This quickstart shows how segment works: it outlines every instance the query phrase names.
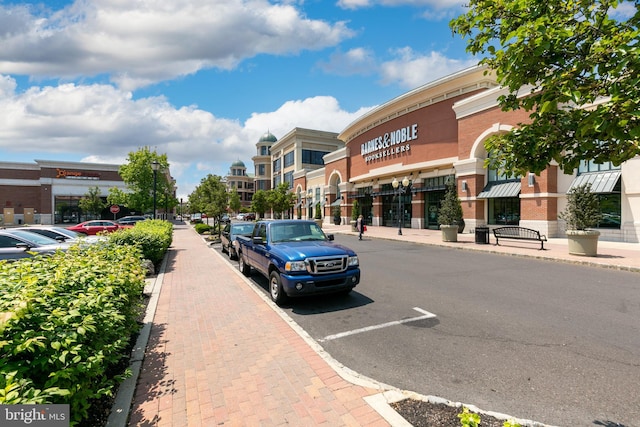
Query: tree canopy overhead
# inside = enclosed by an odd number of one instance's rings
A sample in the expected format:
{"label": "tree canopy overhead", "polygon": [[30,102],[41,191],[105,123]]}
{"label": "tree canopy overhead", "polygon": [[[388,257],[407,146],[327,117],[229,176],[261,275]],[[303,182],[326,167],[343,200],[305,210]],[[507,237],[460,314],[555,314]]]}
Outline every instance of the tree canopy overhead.
{"label": "tree canopy overhead", "polygon": [[496,165],[508,172],[523,174],[529,171],[539,173],[555,160],[565,172],[572,172],[582,160],[592,160],[598,163],[611,162],[617,165],[640,154],[640,33],[638,29],[640,18],[640,6],[633,0],[552,0],[542,1],[520,0],[470,0],[467,13],[449,22],[452,30],[467,40],[467,51],[483,58],[479,61],[495,71],[499,84],[509,89],[509,94],[498,99],[504,111],[523,109],[530,112],[531,123],[522,124],[508,133],[494,136],[487,141],[486,147]]}

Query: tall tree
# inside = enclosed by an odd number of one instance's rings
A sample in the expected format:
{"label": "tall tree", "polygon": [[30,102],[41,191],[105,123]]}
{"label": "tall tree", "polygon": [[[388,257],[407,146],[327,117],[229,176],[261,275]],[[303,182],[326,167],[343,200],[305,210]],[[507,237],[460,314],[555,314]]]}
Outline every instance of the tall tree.
{"label": "tall tree", "polygon": [[85,212],[90,214],[94,218],[98,217],[102,211],[107,205],[100,196],[101,191],[97,186],[89,188],[87,193],[82,197],[78,203],[79,207]]}
{"label": "tall tree", "polygon": [[504,111],[523,109],[529,112],[531,121],[507,133],[490,138],[485,145],[495,165],[508,172],[523,174],[529,171],[537,173],[545,169],[553,159],[564,170],[571,173],[583,159],[600,163],[610,161],[616,165],[640,154],[640,34],[639,29],[640,7],[636,1],[622,0],[552,0],[542,1],[520,0],[470,0],[467,13],[449,22],[452,30],[467,39],[467,52],[484,57],[479,61],[495,71],[499,83],[509,89],[509,94],[498,99]]}
{"label": "tall tree", "polygon": [[172,185],[166,173],[169,169],[166,153],[161,155],[154,151],[150,151],[149,147],[145,147],[135,152],[130,152],[128,156],[128,162],[120,167],[119,172],[128,190],[124,194],[125,201],[121,201],[123,194],[110,190],[109,200],[119,200],[131,210],[142,213],[149,212],[153,209],[154,181],[154,172],[152,166],[153,161],[158,161],[159,168],[155,175],[156,207],[166,206],[171,207],[175,206],[175,200],[165,200],[165,196],[174,199]]}
{"label": "tall tree", "polygon": [[268,193],[264,190],[257,190],[252,197],[251,209],[257,214],[259,218],[264,218],[265,213],[269,208]]}
{"label": "tall tree", "polygon": [[229,194],[229,205],[230,209],[234,212],[239,212],[241,207],[241,203],[239,194],[236,188],[234,186]]}
{"label": "tall tree", "polygon": [[226,191],[226,187],[220,176],[210,174],[203,178],[200,183],[189,196],[189,204],[192,212],[201,212],[206,213],[209,217],[214,218],[214,223],[219,223],[222,217],[227,211],[227,207],[230,194]]}
{"label": "tall tree", "polygon": [[296,196],[295,194],[290,192],[288,183],[284,182],[285,183],[280,183],[277,187],[269,191],[267,199],[271,207],[276,214],[282,217],[282,213],[291,209],[295,202]]}

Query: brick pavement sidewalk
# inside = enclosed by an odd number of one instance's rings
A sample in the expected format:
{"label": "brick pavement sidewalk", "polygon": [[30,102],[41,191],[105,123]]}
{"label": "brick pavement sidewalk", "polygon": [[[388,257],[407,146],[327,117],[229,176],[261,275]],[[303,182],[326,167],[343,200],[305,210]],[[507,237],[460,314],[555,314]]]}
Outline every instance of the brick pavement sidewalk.
{"label": "brick pavement sidewalk", "polygon": [[148,344],[136,388],[128,425],[133,426],[212,426],[216,425],[269,426],[292,425],[359,426],[388,426],[388,422],[363,399],[381,392],[375,385],[357,385],[341,377],[332,366],[236,273],[220,255],[214,253],[189,226],[175,225],[173,244],[169,252]]}

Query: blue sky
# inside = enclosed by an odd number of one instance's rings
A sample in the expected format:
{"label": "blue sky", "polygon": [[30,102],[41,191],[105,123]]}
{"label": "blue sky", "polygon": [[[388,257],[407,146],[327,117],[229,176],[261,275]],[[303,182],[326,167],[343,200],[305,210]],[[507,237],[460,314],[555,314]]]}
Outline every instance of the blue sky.
{"label": "blue sky", "polygon": [[419,86],[477,63],[465,51],[464,40],[452,35],[447,22],[464,11],[459,0],[369,0],[311,1],[111,0],[16,2],[0,0],[0,161],[32,162],[37,159],[116,163],[124,162],[129,152],[145,146],[167,154],[178,189],[178,197],[186,197],[207,173],[226,175],[231,162],[241,158],[252,172],[255,143],[266,130],[279,138],[296,126],[338,132],[366,111]]}

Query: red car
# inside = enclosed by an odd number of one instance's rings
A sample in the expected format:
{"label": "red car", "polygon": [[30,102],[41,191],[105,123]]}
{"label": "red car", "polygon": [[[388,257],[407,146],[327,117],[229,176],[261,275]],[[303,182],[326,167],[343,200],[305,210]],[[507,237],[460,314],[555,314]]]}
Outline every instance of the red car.
{"label": "red car", "polygon": [[91,220],[80,223],[74,226],[66,227],[69,231],[70,230],[87,235],[95,235],[99,233],[110,232],[125,228],[130,228],[133,226],[127,225],[120,225],[113,221],[105,220]]}

